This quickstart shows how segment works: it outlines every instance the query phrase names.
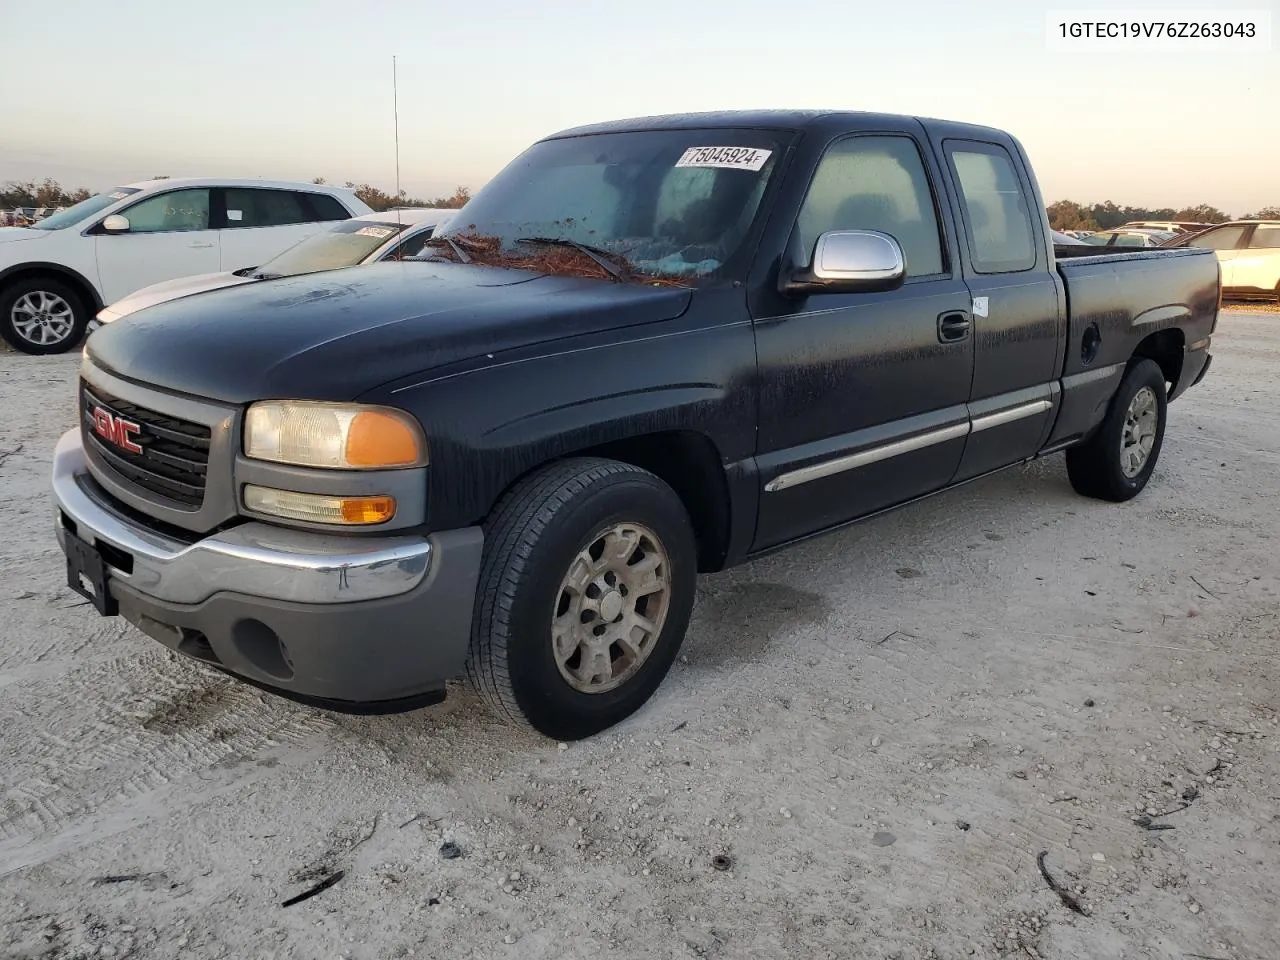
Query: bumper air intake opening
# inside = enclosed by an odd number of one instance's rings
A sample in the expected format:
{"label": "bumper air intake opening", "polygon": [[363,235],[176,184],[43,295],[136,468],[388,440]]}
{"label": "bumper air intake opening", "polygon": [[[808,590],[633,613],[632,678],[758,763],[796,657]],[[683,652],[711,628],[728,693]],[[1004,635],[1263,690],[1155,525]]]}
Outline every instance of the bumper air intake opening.
{"label": "bumper air intake opening", "polygon": [[283,644],[276,632],[264,623],[255,619],[243,619],[236,622],[232,628],[232,641],[239,653],[259,670],[277,680],[288,681],[294,678],[294,669]]}
{"label": "bumper air intake opening", "polygon": [[210,645],[205,634],[198,630],[183,628],[178,646],[178,652],[215,665],[221,665],[221,661]]}

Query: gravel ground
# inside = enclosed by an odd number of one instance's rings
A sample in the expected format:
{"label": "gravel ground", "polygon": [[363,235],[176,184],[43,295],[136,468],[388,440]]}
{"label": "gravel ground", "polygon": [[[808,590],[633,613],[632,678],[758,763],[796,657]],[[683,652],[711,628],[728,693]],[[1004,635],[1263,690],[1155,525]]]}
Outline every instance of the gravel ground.
{"label": "gravel ground", "polygon": [[[39,359],[0,352],[0,375],[12,414],[0,426],[0,574],[0,958],[386,958],[789,957],[1274,958],[1280,949],[1280,730],[1278,506],[1280,325],[1274,315],[1236,311],[1222,318],[1210,378],[1173,406],[1162,460],[1146,493],[1123,507],[1073,496],[1060,457],[1049,458],[704,581],[684,655],[649,706],[615,731],[565,748],[500,726],[461,685],[441,707],[397,717],[351,718],[294,706],[173,656],[120,621],[100,619],[64,587],[46,480],[55,437],[73,421],[73,356]],[[341,879],[309,900],[283,905],[341,870]]]}

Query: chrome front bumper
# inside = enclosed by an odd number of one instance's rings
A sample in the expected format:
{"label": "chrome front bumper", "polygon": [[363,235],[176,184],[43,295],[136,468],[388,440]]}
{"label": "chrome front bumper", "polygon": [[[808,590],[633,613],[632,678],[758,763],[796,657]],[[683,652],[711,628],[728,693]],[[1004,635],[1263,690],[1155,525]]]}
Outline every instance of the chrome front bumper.
{"label": "chrome front bumper", "polygon": [[[92,545],[102,541],[132,557],[132,570],[111,567],[111,577],[141,594],[170,604],[199,604],[218,592],[232,592],[265,599],[311,604],[341,604],[392,597],[412,591],[423,581],[432,565],[433,546],[422,537],[394,536],[370,539],[293,530],[253,521],[190,543],[138,525],[112,506],[90,478],[79,431],[73,430],[62,436],[54,452],[53,491],[62,515],[74,525],[74,534]],[[56,536],[65,550],[66,522],[61,515],[56,522]]]}

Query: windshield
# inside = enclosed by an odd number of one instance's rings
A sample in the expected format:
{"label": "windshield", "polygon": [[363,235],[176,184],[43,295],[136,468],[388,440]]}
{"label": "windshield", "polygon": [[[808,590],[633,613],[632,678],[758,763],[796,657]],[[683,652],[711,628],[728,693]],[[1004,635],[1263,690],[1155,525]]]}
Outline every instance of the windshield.
{"label": "windshield", "polygon": [[591,250],[613,262],[623,275],[678,280],[726,275],[744,255],[743,246],[785,142],[777,132],[709,129],[598,134],[539,142],[517,158],[484,187],[431,243],[433,256],[576,275],[607,277],[612,274],[589,256]]}
{"label": "windshield", "polygon": [[262,279],[301,275],[357,265],[399,232],[402,228],[394,222],[359,220],[347,220],[337,224],[328,230],[313,234],[257,268],[252,275]]}
{"label": "windshield", "polygon": [[31,229],[46,230],[58,230],[74,225],[134,193],[140,192],[138,188],[120,187],[112,191],[96,195],[31,225]]}

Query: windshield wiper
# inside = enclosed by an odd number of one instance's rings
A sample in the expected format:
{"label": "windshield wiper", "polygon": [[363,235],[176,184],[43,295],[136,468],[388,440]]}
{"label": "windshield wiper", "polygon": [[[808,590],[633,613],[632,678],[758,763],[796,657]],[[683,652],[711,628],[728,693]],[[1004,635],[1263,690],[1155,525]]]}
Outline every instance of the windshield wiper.
{"label": "windshield wiper", "polygon": [[590,258],[603,268],[615,282],[626,282],[628,278],[627,274],[620,268],[614,260],[608,259],[616,255],[605,250],[587,245],[571,239],[551,237],[526,237],[517,239],[517,243],[536,243],[569,247]]}

